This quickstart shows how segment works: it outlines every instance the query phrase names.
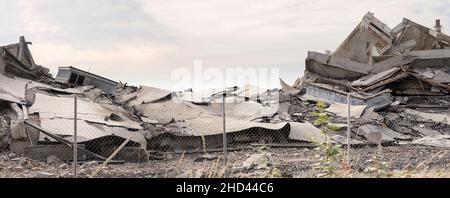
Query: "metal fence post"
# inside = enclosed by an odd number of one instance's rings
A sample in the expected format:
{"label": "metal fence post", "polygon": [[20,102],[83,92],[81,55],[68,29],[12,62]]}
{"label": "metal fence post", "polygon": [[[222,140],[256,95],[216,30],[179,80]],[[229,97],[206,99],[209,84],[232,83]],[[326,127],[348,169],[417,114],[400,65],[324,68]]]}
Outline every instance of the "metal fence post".
{"label": "metal fence post", "polygon": [[222,102],[222,109],[223,127],[223,143],[224,161],[224,166],[228,165],[227,164],[227,145],[226,128],[226,120],[225,105],[226,93],[223,93]]}
{"label": "metal fence post", "polygon": [[74,131],[73,148],[73,154],[74,168],[73,166],[74,177],[76,178],[78,177],[77,172],[77,97],[75,94],[74,101]]}
{"label": "metal fence post", "polygon": [[347,96],[347,128],[347,165],[350,165],[350,141],[351,127],[350,120],[351,112],[350,114],[351,98],[350,93],[348,93]]}

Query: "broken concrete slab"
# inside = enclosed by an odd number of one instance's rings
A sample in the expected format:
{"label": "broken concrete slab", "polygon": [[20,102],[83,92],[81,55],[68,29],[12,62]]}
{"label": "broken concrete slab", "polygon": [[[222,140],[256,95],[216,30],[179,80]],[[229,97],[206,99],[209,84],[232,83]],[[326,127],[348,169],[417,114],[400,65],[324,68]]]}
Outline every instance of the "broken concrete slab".
{"label": "broken concrete slab", "polygon": [[382,131],[377,126],[373,125],[364,125],[358,128],[357,134],[360,135],[364,136],[367,140],[378,145],[382,143],[383,142],[390,142],[394,141],[394,139],[382,133]]}
{"label": "broken concrete slab", "polygon": [[293,95],[300,93],[300,90],[294,88],[289,85],[280,78],[280,83],[282,87],[282,89],[285,93]]}
{"label": "broken concrete slab", "polygon": [[370,73],[376,74],[393,68],[401,66],[410,64],[414,60],[410,56],[401,54],[403,55],[401,55],[393,56],[384,60],[374,63],[372,72]]}
{"label": "broken concrete slab", "polygon": [[[123,127],[137,130],[142,129],[140,123],[134,121],[129,117],[128,112],[121,108],[113,105],[105,104],[101,104],[90,101],[84,98],[78,98],[77,110],[79,119],[95,123],[99,123],[104,124],[111,126]],[[29,114],[38,113],[41,119],[47,118],[50,119],[56,118],[73,119],[73,108],[69,108],[74,106],[74,101],[73,97],[58,96],[50,96],[38,93],[37,92],[35,99],[35,103],[29,108]],[[119,115],[122,119],[121,121],[117,121],[106,119],[113,113]]]}
{"label": "broken concrete slab", "polygon": [[430,67],[434,68],[435,67],[445,67],[449,65],[450,61],[450,49],[434,49],[432,50],[428,50],[412,51],[407,54],[415,58],[412,64],[412,67],[417,68],[415,67],[420,67],[425,68]]}
{"label": "broken concrete slab", "polygon": [[[336,134],[331,134],[330,137],[331,140],[338,143],[342,145],[347,145],[347,137],[345,136],[340,135]],[[354,138],[351,138],[350,141],[350,145],[353,146],[361,146],[365,145],[374,144],[363,140],[359,140]]]}
{"label": "broken concrete slab", "polygon": [[0,90],[4,90],[0,92],[1,93],[6,93],[20,101],[22,101],[25,99],[25,95],[26,87],[28,83],[24,81],[14,80],[16,79],[10,78],[9,78],[1,74],[0,75],[0,82],[1,86]]}
{"label": "broken concrete slab", "polygon": [[192,119],[200,116],[201,114],[208,113],[207,111],[191,103],[187,102],[174,102],[171,100],[155,103],[141,104],[134,107],[138,114],[143,116],[149,119],[158,121],[160,123],[168,123],[172,121],[172,120],[176,121],[180,121]]}
{"label": "broken concrete slab", "polygon": [[[146,148],[147,143],[143,135],[137,132],[132,131],[128,131],[128,129],[120,127],[111,127],[104,125],[95,125],[91,124],[84,120],[78,120],[77,123],[78,130],[77,131],[77,141],[81,143],[89,141],[92,141],[96,139],[112,137],[116,136],[125,139],[131,136],[131,141],[138,143],[142,148]],[[45,129],[54,134],[62,136],[65,139],[71,142],[73,141],[73,126],[73,119],[55,118],[50,119],[46,118],[41,118],[41,127]],[[41,135],[39,139],[41,142],[56,141],[44,135]]]}
{"label": "broken concrete slab", "polygon": [[[375,17],[373,13],[368,12],[363,18],[361,22],[358,25],[342,43],[336,50],[333,54],[333,56],[344,58],[363,63],[369,63],[372,55],[381,55],[385,53],[389,49],[390,49],[393,38],[390,33],[391,29],[387,25],[383,23]],[[370,53],[366,52],[370,51]]]}
{"label": "broken concrete slab", "polygon": [[362,86],[366,87],[374,84],[381,81],[386,79],[392,76],[397,72],[400,71],[400,68],[394,68],[378,73],[374,75],[365,76],[361,78],[350,83],[351,86]]}
{"label": "broken concrete slab", "polygon": [[378,88],[382,88],[382,86],[385,86],[391,83],[393,83],[401,80],[409,76],[408,74],[403,72],[399,72],[394,76],[381,81],[376,83],[376,84],[370,86],[363,89],[361,90],[364,92],[373,91],[373,90]]}
{"label": "broken concrete slab", "polygon": [[450,83],[450,74],[444,71],[440,70],[434,70],[435,76],[434,74],[433,80],[434,80],[440,83]]}
{"label": "broken concrete slab", "polygon": [[400,24],[396,27],[393,30],[393,34],[396,35],[396,40],[392,43],[395,45],[399,45],[403,43],[407,42],[411,40],[414,40],[416,44],[411,47],[410,46],[410,50],[419,50],[432,49],[434,43],[437,37],[429,33],[432,31],[431,29],[414,22],[406,18],[404,18],[401,24]]}
{"label": "broken concrete slab", "polygon": [[421,112],[416,110],[410,109],[405,109],[405,113],[421,117],[423,119],[431,120],[435,122],[448,123],[450,123],[450,115],[445,114],[431,113]]}
{"label": "broken concrete slab", "polygon": [[170,96],[172,92],[167,90],[157,88],[148,86],[141,86],[137,91],[130,93],[122,94],[118,93],[116,97],[117,97],[116,101],[122,104],[126,104],[131,107],[142,104],[151,103],[155,101],[157,101]]}
{"label": "broken concrete slab", "polygon": [[291,129],[289,135],[289,139],[296,140],[298,140],[308,142],[323,142],[324,138],[324,135],[320,132],[322,131],[310,123],[306,122],[304,123],[294,122],[290,122],[289,124]]}
{"label": "broken concrete slab", "polygon": [[[226,102],[225,107],[225,112],[227,117],[230,117],[243,120],[248,120],[248,121],[263,117],[271,117],[277,113],[278,109],[278,103],[264,105],[260,103],[253,101],[244,101],[240,102],[230,101],[231,102]],[[209,113],[215,115],[222,115],[222,103],[214,103],[209,104],[208,106],[198,106],[199,108],[203,108]],[[231,99],[233,98],[228,98]]]}
{"label": "broken concrete slab", "polygon": [[433,78],[435,75],[432,69],[430,68],[415,68],[412,70],[421,76],[428,79],[433,79]]}
{"label": "broken concrete slab", "polygon": [[441,133],[435,130],[430,129],[421,127],[419,126],[415,126],[411,128],[413,129],[413,130],[420,134],[421,134],[422,137],[429,136],[429,137],[433,137],[442,135]]}
{"label": "broken concrete slab", "polygon": [[[347,118],[348,116],[348,105],[337,103],[331,103],[330,106],[324,111],[330,112],[340,117],[344,117]],[[350,108],[350,117],[353,118],[360,118],[364,110],[367,106],[365,105],[351,105]]]}
{"label": "broken concrete slab", "polygon": [[368,74],[372,70],[372,66],[370,65],[357,62],[328,55],[315,52],[308,52],[308,56],[306,60],[306,70],[327,78],[338,79],[355,79],[363,76]]}
{"label": "broken concrete slab", "polygon": [[197,91],[195,92],[191,90],[178,92],[174,92],[172,99],[175,100],[189,102],[196,104],[206,104],[210,102],[211,102],[212,98],[211,97],[215,94],[220,92],[219,90],[215,89],[208,89],[201,91]]}
{"label": "broken concrete slab", "polygon": [[279,98],[279,89],[273,89],[271,90],[255,86],[250,85],[246,85],[241,87],[236,86],[223,89],[208,89],[201,91],[195,92],[191,90],[176,92],[172,95],[172,100],[177,103],[182,102],[189,102],[198,105],[207,105],[211,103],[222,103],[221,93],[225,91],[227,92],[226,103],[241,103],[245,101],[254,101],[263,104],[267,104],[276,102]]}
{"label": "broken concrete slab", "polygon": [[439,147],[446,148],[450,148],[450,136],[448,135],[439,135],[441,136],[428,137],[424,137],[413,141],[412,144],[417,144],[421,145]]}
{"label": "broken concrete slab", "polygon": [[378,133],[382,135],[381,139],[386,142],[390,142],[399,140],[404,141],[410,141],[414,138],[413,137],[406,135],[398,133],[386,127],[384,127],[377,125],[367,124],[367,125],[360,126],[358,130],[358,134],[360,134],[364,136],[369,139],[367,136],[368,136],[372,133]]}
{"label": "broken concrete slab", "polygon": [[11,113],[10,115],[11,123],[11,135],[13,139],[24,139],[28,137],[24,124],[25,117],[22,109],[15,103],[11,103],[9,104]]}
{"label": "broken concrete slab", "polygon": [[71,94],[82,94],[85,92],[81,89],[75,88],[69,88],[61,89],[63,88],[54,87],[54,86],[38,82],[22,78],[16,77],[13,79],[21,82],[26,84],[26,89],[25,91],[32,89],[44,90],[54,92],[66,94],[70,95]]}
{"label": "broken concrete slab", "polygon": [[[404,86],[413,87],[413,89],[415,89],[415,91],[413,90],[411,91],[413,92],[408,95],[418,95],[416,94],[425,95],[432,95],[430,90],[432,86],[434,86],[438,87],[443,90],[447,90],[443,92],[445,93],[449,93],[447,92],[450,91],[450,85],[449,85],[442,83],[439,82],[432,79],[427,79],[417,74],[410,72],[407,73],[420,80],[419,83],[415,83],[420,85],[418,86],[413,83],[409,83]],[[429,89],[424,89],[424,85],[428,85]],[[418,92],[420,91],[425,91],[423,92]],[[443,94],[439,94],[437,95],[441,95]]]}
{"label": "broken concrete slab", "polygon": [[14,103],[23,104],[26,102],[16,97],[5,91],[1,88],[0,89],[0,101],[5,101]]}
{"label": "broken concrete slab", "polygon": [[[190,119],[184,120],[183,122],[179,122],[172,124],[181,129],[183,129],[179,135],[196,136],[202,136],[222,134],[223,132],[223,121],[221,117],[213,115],[203,114],[203,115]],[[250,130],[253,128],[262,128],[272,130],[279,130],[285,127],[287,123],[280,123],[276,124],[268,123],[260,123],[231,118],[227,118],[227,122],[234,123],[226,126],[227,133],[231,133],[246,130]]]}
{"label": "broken concrete slab", "polygon": [[390,54],[394,54],[396,55],[405,53],[411,51],[412,47],[413,47],[417,44],[415,40],[413,39],[406,41],[402,43],[399,43],[393,46],[392,47],[389,51]]}
{"label": "broken concrete slab", "polygon": [[84,92],[76,89],[62,89],[58,88],[45,84],[25,79],[16,77],[14,78],[10,78],[0,74],[0,85],[1,83],[0,92],[0,99],[17,103],[22,104],[27,103],[26,98],[26,94],[28,90],[32,89],[36,89],[52,91],[69,94],[80,94]]}
{"label": "broken concrete slab", "polygon": [[369,107],[371,108],[366,108],[366,109],[361,117],[361,120],[364,122],[372,122],[370,121],[382,122],[384,118],[379,113],[375,112],[375,108],[373,107]]}
{"label": "broken concrete slab", "polygon": [[247,85],[242,86],[234,88],[236,90],[230,93],[239,97],[247,98],[251,99],[255,99],[255,100],[262,97],[266,93],[269,91],[268,89],[260,87],[247,84]]}
{"label": "broken concrete slab", "polygon": [[[420,50],[412,51],[407,54],[416,58],[414,59],[425,60],[437,60],[446,59],[450,58],[450,49],[434,49],[430,50]],[[431,64],[426,67],[433,67],[442,66],[446,66],[444,65],[439,65]]]}

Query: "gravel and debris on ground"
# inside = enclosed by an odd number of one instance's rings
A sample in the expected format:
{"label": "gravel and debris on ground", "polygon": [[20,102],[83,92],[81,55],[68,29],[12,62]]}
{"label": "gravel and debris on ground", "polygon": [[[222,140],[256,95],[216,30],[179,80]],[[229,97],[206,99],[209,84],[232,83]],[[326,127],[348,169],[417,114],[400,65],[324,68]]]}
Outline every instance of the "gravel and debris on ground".
{"label": "gravel and debris on ground", "polygon": [[[89,177],[100,167],[99,173],[94,177],[107,178],[172,178],[179,177],[184,178],[188,177],[201,178],[224,177],[249,178],[271,178],[275,177],[292,178],[317,177],[321,172],[313,167],[321,158],[318,150],[306,148],[271,148],[264,151],[260,151],[251,149],[229,152],[228,159],[228,169],[223,168],[222,153],[209,153],[206,158],[204,153],[190,154],[166,154],[162,160],[155,160],[143,163],[108,164],[102,167],[101,162],[93,161],[81,163],[77,166],[79,177]],[[387,164],[390,173],[398,173],[394,177],[413,173],[429,172],[434,170],[441,173],[448,173],[450,166],[450,152],[446,149],[415,145],[407,145],[403,146],[383,147],[382,161]],[[8,152],[0,153],[0,177],[15,178],[68,178],[73,177],[73,164],[64,162],[53,156],[49,157],[46,162],[40,162]],[[373,156],[377,156],[377,148],[373,147],[355,148],[351,150],[352,156],[351,171],[344,177],[378,177],[380,174],[371,174],[373,167]],[[431,177],[450,177],[449,173],[441,175],[431,175]]]}

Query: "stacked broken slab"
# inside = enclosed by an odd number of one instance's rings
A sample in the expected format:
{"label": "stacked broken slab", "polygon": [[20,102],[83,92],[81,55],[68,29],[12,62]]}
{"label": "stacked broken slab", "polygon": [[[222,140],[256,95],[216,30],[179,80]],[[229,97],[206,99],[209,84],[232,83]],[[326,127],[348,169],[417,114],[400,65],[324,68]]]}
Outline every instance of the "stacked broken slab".
{"label": "stacked broken slab", "polygon": [[[125,109],[128,109],[142,121],[147,141],[147,149],[151,151],[175,152],[194,151],[201,152],[208,150],[221,149],[223,145],[223,119],[222,115],[223,95],[225,90],[211,89],[198,92],[193,92],[192,90],[173,92],[148,86],[134,87],[123,86],[123,88],[119,88],[115,98],[115,102],[123,105]],[[280,116],[279,105],[279,89],[269,90],[247,85],[239,87],[226,88],[225,107],[226,129],[228,146],[232,148],[239,148],[248,146],[252,144],[284,144],[307,143],[306,146],[311,146],[312,140],[319,141],[323,139],[318,129],[309,123],[291,122],[293,120],[273,119]]]}
{"label": "stacked broken slab", "polygon": [[[347,95],[351,94],[350,104],[354,110],[363,105],[364,120],[353,120],[357,124],[364,124],[364,122],[374,122],[378,120],[378,124],[365,126],[360,130],[352,128],[352,131],[367,133],[382,131],[386,140],[414,140],[431,136],[437,136],[441,139],[446,139],[448,148],[450,144],[446,135],[450,134],[448,118],[449,114],[448,108],[450,103],[449,97],[450,85],[450,36],[441,32],[440,20],[436,20],[436,25],[434,29],[428,28],[405,18],[401,23],[392,29],[375,17],[370,11],[337,49],[332,53],[309,52],[305,62],[305,71],[304,76],[296,81],[292,88],[299,90],[304,98],[326,101],[335,106],[338,105],[347,104]],[[338,112],[346,113],[344,105]],[[443,119],[431,119],[438,116]]]}

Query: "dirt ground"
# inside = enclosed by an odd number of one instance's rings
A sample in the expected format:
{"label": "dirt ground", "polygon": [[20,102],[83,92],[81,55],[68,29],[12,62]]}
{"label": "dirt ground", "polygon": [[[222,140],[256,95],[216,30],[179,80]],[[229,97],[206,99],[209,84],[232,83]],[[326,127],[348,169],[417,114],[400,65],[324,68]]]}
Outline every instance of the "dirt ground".
{"label": "dirt ground", "polygon": [[[231,168],[223,169],[222,153],[210,153],[208,160],[199,157],[204,154],[168,154],[161,160],[154,160],[144,163],[113,164],[102,167],[98,162],[92,161],[78,165],[79,177],[88,177],[101,166],[99,173],[94,177],[159,178],[188,177],[258,177],[277,177],[290,178],[317,177],[321,172],[313,165],[319,162],[321,156],[317,150],[308,148],[270,148],[263,151],[256,149],[249,149],[229,152],[228,163]],[[382,161],[387,163],[389,167],[382,171],[372,168],[377,151],[375,147],[361,148],[355,148],[351,150],[351,168],[346,168],[345,173],[335,177],[450,177],[450,153],[448,149],[410,145],[406,146],[395,146],[383,148]],[[39,162],[24,158],[13,153],[3,152],[0,156],[0,177],[36,177],[40,178],[47,177],[72,177],[73,166],[51,157],[45,162]],[[266,153],[272,156],[267,166],[244,168],[243,162],[256,153]]]}

